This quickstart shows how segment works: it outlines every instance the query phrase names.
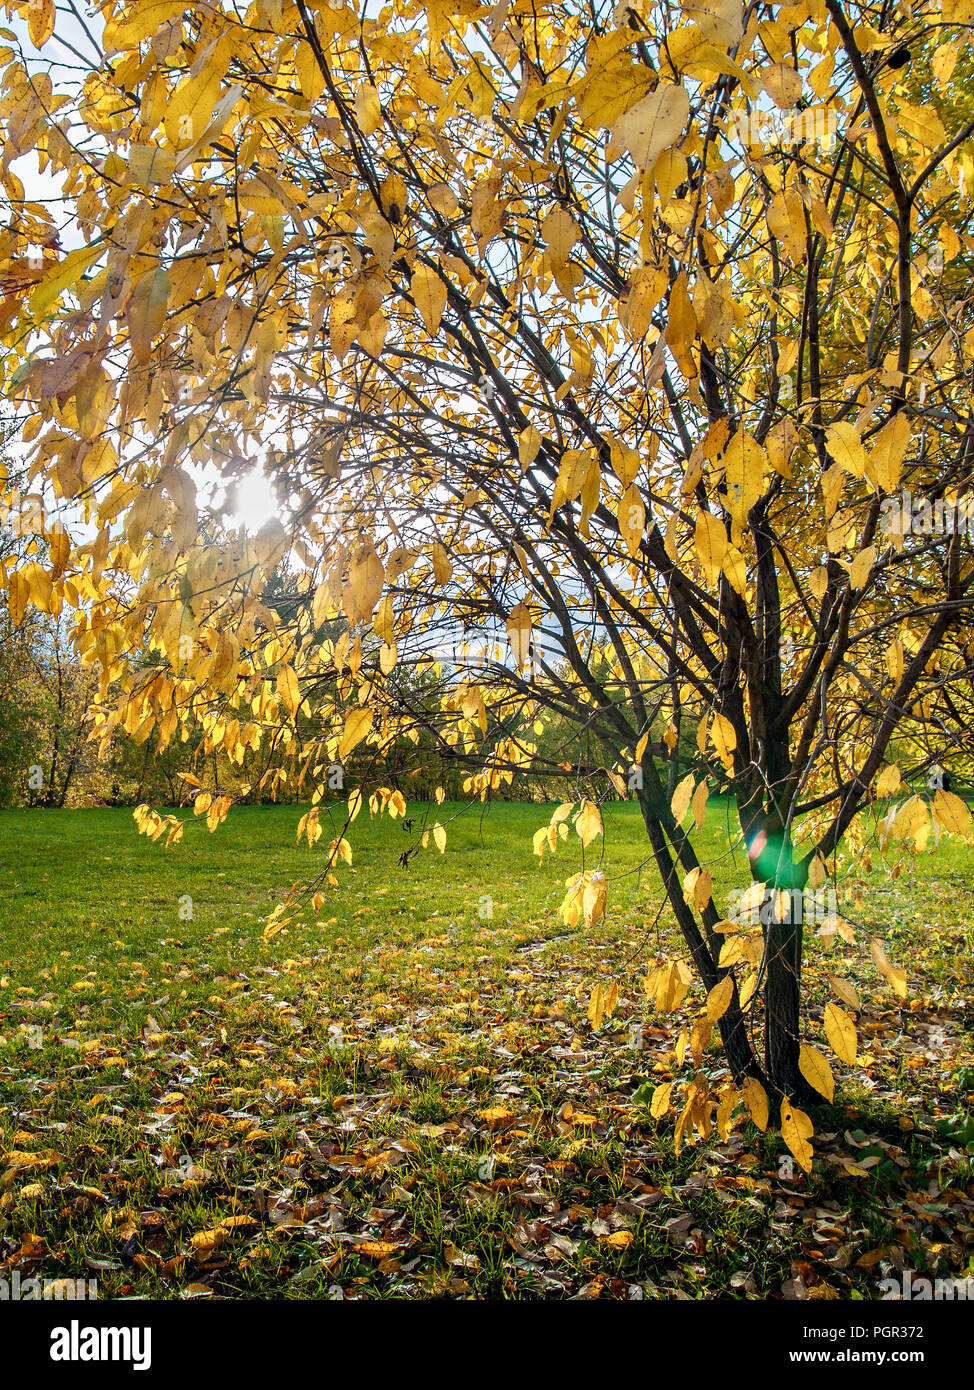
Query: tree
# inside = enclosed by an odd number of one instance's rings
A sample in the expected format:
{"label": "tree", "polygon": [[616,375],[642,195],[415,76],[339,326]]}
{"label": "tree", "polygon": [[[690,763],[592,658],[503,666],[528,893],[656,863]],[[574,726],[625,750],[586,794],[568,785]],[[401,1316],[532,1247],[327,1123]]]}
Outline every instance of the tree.
{"label": "tree", "polygon": [[[8,303],[9,390],[24,414],[36,471],[63,502],[98,522],[93,538],[77,527],[62,571],[4,576],[15,615],[50,585],[77,609],[77,644],[102,673],[103,730],[154,728],[163,746],[189,723],[224,749],[284,739],[316,804],[301,825],[315,839],[326,766],[355,753],[363,768],[322,878],[352,853],[344,832],[364,801],[400,812],[402,796],[369,781],[367,757],[428,739],[468,771],[467,791],[487,796],[519,774],[576,779],[578,794],[535,839],[553,851],[572,816],[584,847],[602,831],[593,781],[637,795],[650,848],[708,1004],[687,1044],[696,1064],[717,1025],[734,1081],[715,1096],[699,1071],[677,1125],[681,1134],[722,1122],[740,1095],[760,1118],[764,1091],[780,1102],[784,1136],[807,1167],[809,1121],[792,1103],[832,1089],[828,1062],[801,1042],[803,921],[794,896],[838,873],[840,844],[865,845],[864,810],[934,762],[966,768],[974,632],[966,509],[971,477],[970,122],[937,113],[974,23],[972,0],[651,3],[388,4],[377,17],[347,5],[258,0],[249,10],[138,0],[113,12],[82,92],[55,94],[48,74],[14,61],[3,78],[7,148],[67,177],[68,208],[88,244],[37,265]],[[758,895],[759,932],[722,918],[684,817],[702,820],[712,768],[717,790],[734,797]],[[279,492],[280,516],[210,547],[200,537],[256,454]],[[11,259],[55,243],[47,212],[28,202],[6,235]],[[605,899],[589,867],[570,882],[565,915],[595,917]],[[932,813],[913,796],[883,830],[923,844]],[[262,587],[286,555],[302,602],[269,608]],[[855,1053],[854,1020],[834,1002],[827,1010],[829,1044],[846,1061]],[[650,981],[661,1008],[683,999],[689,974],[673,961]],[[923,105],[906,95],[903,51],[940,75]],[[587,733],[571,756],[541,749],[553,719]],[[966,828],[964,801],[940,790],[931,808],[939,826]],[[466,634],[485,645],[475,671],[438,655]],[[440,680],[440,700],[417,699],[410,668]],[[127,656],[149,642],[161,667],[137,672]],[[874,955],[898,993],[905,979],[876,943]],[[32,20],[40,42],[55,21],[52,0]],[[300,739],[298,717],[313,711],[319,731]],[[230,802],[205,805],[215,825]]]}
{"label": "tree", "polygon": [[15,466],[9,472],[6,500],[0,508],[0,565],[8,572],[39,576],[38,604],[22,614],[8,606],[0,615],[0,805],[20,800],[39,805],[63,807],[83,765],[94,683],[89,672],[82,671],[61,611],[61,600],[45,582],[49,567],[55,567],[68,538],[55,523],[49,527],[41,494],[31,491],[25,469]]}

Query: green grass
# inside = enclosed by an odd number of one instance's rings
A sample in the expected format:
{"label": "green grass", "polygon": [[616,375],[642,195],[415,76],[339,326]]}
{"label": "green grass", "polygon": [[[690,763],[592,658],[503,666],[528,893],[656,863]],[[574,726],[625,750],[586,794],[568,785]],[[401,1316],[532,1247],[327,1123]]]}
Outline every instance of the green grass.
{"label": "green grass", "polygon": [[[596,929],[566,929],[556,910],[582,856],[576,836],[539,866],[530,839],[551,809],[524,804],[429,808],[450,832],[445,855],[432,849],[399,866],[428,809],[410,807],[415,826],[361,816],[353,828],[354,859],[316,916],[308,909],[265,945],[264,919],[285,891],[321,866],[323,850],[294,844],[299,807],[239,808],[213,836],[197,821],[174,850],[137,835],[130,811],[0,811],[0,1273],[99,1279],[100,1296],[455,1297],[688,1296],[774,1297],[804,1287],[815,1297],[874,1296],[887,1265],[963,1273],[962,1232],[971,1230],[971,1123],[963,1098],[972,1078],[969,897],[974,849],[957,839],[910,861],[895,880],[878,860],[852,883],[843,911],[861,927],[855,946],[809,942],[807,1035],[821,1045],[827,971],[854,981],[864,1005],[857,1067],[840,1068],[836,1108],[816,1114],[816,1169],[788,1177],[780,1138],[740,1120],[725,1143],[714,1136],[674,1153],[673,1112],[658,1123],[633,1096],[643,1083],[692,1078],[673,1050],[682,1025],[703,1000],[695,989],[677,1014],[655,1015],[640,985],[647,968],[679,951],[634,805],[605,808],[609,915]],[[699,852],[713,863],[717,902],[748,879],[723,803],[712,799]],[[869,964],[869,934],[877,933],[910,975],[911,999],[900,1007]],[[617,982],[619,1007],[596,1034],[586,1018],[592,985]]]}

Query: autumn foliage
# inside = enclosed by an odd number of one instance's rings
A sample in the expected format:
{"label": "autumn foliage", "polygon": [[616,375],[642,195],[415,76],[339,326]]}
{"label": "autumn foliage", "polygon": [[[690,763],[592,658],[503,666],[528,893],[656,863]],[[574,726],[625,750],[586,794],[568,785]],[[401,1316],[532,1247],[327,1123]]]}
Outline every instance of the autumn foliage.
{"label": "autumn foliage", "polygon": [[[335,4],[259,0],[248,8],[141,0],[108,6],[84,83],[56,90],[42,63],[8,54],[3,80],[4,184],[17,210],[3,231],[5,382],[50,520],[44,554],[0,575],[15,624],[28,606],[71,614],[81,659],[100,673],[93,730],[106,748],[116,727],[163,747],[195,730],[237,762],[268,744],[288,751],[269,776],[313,802],[300,829],[325,857],[316,895],[352,856],[358,812],[404,814],[407,797],[369,776],[367,756],[429,739],[466,769],[468,793],[488,797],[523,773],[573,780],[577,794],[538,818],[537,854],[577,843],[590,857],[566,884],[565,920],[590,924],[611,908],[611,885],[593,874],[604,795],[633,795],[688,954],[647,977],[656,1007],[676,1008],[695,981],[706,999],[683,1048],[698,1068],[677,1120],[681,1135],[723,1126],[740,1104],[763,1126],[772,1101],[797,1162],[811,1164],[809,1098],[833,1096],[831,1063],[802,1032],[801,957],[809,935],[794,898],[838,881],[849,857],[969,829],[963,798],[925,783],[933,765],[964,769],[971,755],[972,564],[964,513],[972,469],[971,120],[951,83],[969,65],[973,0],[643,3],[393,3],[376,12]],[[734,797],[751,870],[755,920],[726,918],[693,845],[713,789]],[[908,990],[903,968],[841,917],[820,930],[836,949],[836,988],[818,1041],[845,1064],[856,1057],[855,1007],[841,984],[841,953],[868,950],[898,999]],[[235,485],[257,465],[274,482],[280,508],[256,534],[227,526]],[[328,769],[355,754],[364,770],[333,830],[323,834]],[[32,202],[10,164],[28,153],[63,182],[63,207]],[[54,25],[53,0],[5,7],[26,17],[43,56]],[[702,1059],[717,1029],[732,1076],[715,1089]],[[286,561],[291,603],[269,605],[265,586]],[[177,839],[181,827],[142,807],[142,828]],[[231,800],[201,797],[195,809],[217,825]],[[448,844],[443,825],[423,828],[429,851]],[[573,734],[560,749],[544,740],[554,721]],[[476,665],[461,656],[466,638],[482,643]]]}

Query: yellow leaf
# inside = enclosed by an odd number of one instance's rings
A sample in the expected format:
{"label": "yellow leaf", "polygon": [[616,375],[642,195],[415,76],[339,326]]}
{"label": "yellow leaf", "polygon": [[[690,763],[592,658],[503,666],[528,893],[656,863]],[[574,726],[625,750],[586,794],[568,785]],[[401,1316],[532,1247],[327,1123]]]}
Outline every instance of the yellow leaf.
{"label": "yellow leaf", "polygon": [[561,207],[554,207],[545,217],[541,226],[541,234],[553,262],[557,265],[563,264],[567,259],[572,248],[579,239],[579,229],[568,211]]}
{"label": "yellow leaf", "polygon": [[190,1243],[196,1257],[201,1260],[206,1260],[221,1247],[227,1238],[228,1232],[221,1227],[196,1233],[191,1238]]}
{"label": "yellow leaf", "polygon": [[58,522],[52,528],[49,538],[49,550],[51,562],[56,575],[62,574],[67,565],[71,550],[71,540],[69,534],[62,523]]}
{"label": "yellow leaf", "polygon": [[893,965],[886,953],[879,939],[874,937],[870,942],[870,952],[872,960],[880,974],[887,980],[896,995],[903,1000],[907,997],[908,992],[906,971]]}
{"label": "yellow leaf", "polygon": [[[246,1229],[256,1227],[259,1223],[256,1218],[243,1214],[227,1217],[220,1224],[220,1228],[226,1231],[231,1231],[237,1229]],[[283,1082],[278,1082],[277,1085],[283,1085]]]}
{"label": "yellow leaf", "polygon": [[298,679],[293,669],[289,664],[281,667],[277,679],[277,691],[280,698],[292,716],[295,714],[300,703],[300,691]]}
{"label": "yellow leaf", "polygon": [[690,111],[689,96],[684,87],[661,81],[653,92],[639,101],[614,123],[611,136],[612,144],[622,146],[628,150],[637,166],[649,170],[663,151],[678,143],[683,133]]}
{"label": "yellow leaf", "polygon": [[599,1031],[604,1017],[604,1009],[603,994],[601,984],[596,984],[590,995],[587,1016],[593,1031]]}
{"label": "yellow leaf", "polygon": [[604,917],[607,898],[607,881],[604,873],[598,871],[593,873],[584,890],[582,902],[584,921],[586,926],[592,926]]}
{"label": "yellow leaf", "polygon": [[221,74],[215,67],[206,67],[196,76],[187,75],[177,86],[166,104],[163,122],[167,138],[175,150],[183,149],[196,142],[208,127],[221,92]]}
{"label": "yellow leaf", "polygon": [[876,793],[879,798],[886,798],[895,795],[901,785],[901,775],[899,767],[895,764],[885,767],[877,779]]}
{"label": "yellow leaf", "polygon": [[645,530],[646,520],[646,511],[639,489],[633,485],[625,491],[619,501],[617,513],[621,537],[630,555],[634,555],[640,544]]}
{"label": "yellow leaf", "polygon": [[147,3],[121,6],[117,15],[105,24],[103,43],[107,54],[134,48],[143,40],[157,33],[172,19],[185,14],[186,7],[182,0],[147,0]]}
{"label": "yellow leaf", "polygon": [[657,1119],[662,1118],[668,1111],[670,1104],[670,1098],[673,1087],[673,1082],[666,1082],[656,1086],[654,1090],[650,1105],[650,1114]]}
{"label": "yellow leaf", "polygon": [[809,1141],[814,1131],[813,1124],[806,1113],[791,1105],[789,1098],[784,1097],[780,1108],[782,1137],[801,1168],[806,1172],[811,1172],[813,1151]]}
{"label": "yellow leaf", "polygon": [[532,628],[532,618],[529,608],[522,602],[513,608],[507,620],[506,629],[511,651],[519,670],[529,663],[530,647]]}
{"label": "yellow leaf", "polygon": [[156,145],[131,145],[129,149],[128,162],[130,175],[137,182],[144,185],[164,185],[171,181],[175,166],[175,151]]}
{"label": "yellow leaf", "polygon": [[691,975],[682,962],[671,962],[653,971],[645,980],[646,991],[655,997],[656,1007],[662,1012],[672,1012],[678,1008],[687,994]]}
{"label": "yellow leaf", "polygon": [[691,19],[704,37],[714,43],[729,47],[736,44],[742,38],[743,26],[743,7],[738,0],[684,0],[683,9],[687,17]]}
{"label": "yellow leaf", "polygon": [[678,784],[673,794],[670,807],[673,818],[677,825],[681,823],[690,805],[693,794],[694,780],[694,775],[691,771]]}
{"label": "yellow leaf", "polygon": [[[619,995],[617,982],[613,981],[605,998],[605,1010],[607,1018],[611,1018],[617,1008]],[[576,1116],[576,1122],[579,1122]]]}
{"label": "yellow leaf", "polygon": [[747,581],[747,571],[743,555],[736,546],[729,546],[724,557],[722,565],[723,571],[733,589],[744,598]]}
{"label": "yellow leaf", "polygon": [[948,82],[952,74],[958,58],[958,48],[953,42],[948,42],[939,46],[935,51],[931,59],[931,71],[936,81],[941,87]]}
{"label": "yellow leaf", "polygon": [[170,287],[169,275],[164,269],[160,268],[144,274],[133,291],[125,308],[132,354],[138,363],[144,364],[150,362],[153,341],[161,331],[166,320]]}
{"label": "yellow leaf", "polygon": [[892,823],[892,831],[894,838],[901,840],[918,833],[923,826],[927,824],[927,811],[925,805],[919,796],[913,794],[898,809]]}
{"label": "yellow leaf", "polygon": [[824,566],[817,566],[812,571],[809,577],[810,588],[817,602],[821,603],[827,591],[828,585],[828,569]]}
{"label": "yellow leaf", "polygon": [[754,1123],[760,1131],[764,1132],[767,1127],[769,1115],[769,1106],[767,1094],[764,1087],[755,1077],[745,1077],[741,1085],[744,1102]]}
{"label": "yellow leaf", "polygon": [[792,188],[776,194],[769,205],[767,213],[768,230],[773,238],[780,243],[787,256],[796,263],[801,259],[805,249],[806,228],[804,218],[804,204],[796,188]]}
{"label": "yellow leaf", "polygon": [[601,1242],[613,1249],[620,1250],[626,1249],[633,1243],[635,1238],[633,1232],[628,1230],[620,1230],[599,1238]]}
{"label": "yellow leaf", "polygon": [[873,441],[867,473],[871,480],[888,493],[894,492],[899,485],[903,462],[911,439],[911,430],[909,420],[904,412],[900,412],[878,432]]}
{"label": "yellow leaf", "polygon": [[366,135],[370,134],[378,128],[382,121],[382,113],[379,93],[373,85],[365,84],[356,91],[354,103],[357,123],[362,133]]}
{"label": "yellow leaf", "polygon": [[698,910],[703,910],[712,897],[712,874],[707,870],[702,870],[698,867],[688,872],[683,881],[684,897],[688,904],[692,904]]}
{"label": "yellow leaf", "polygon": [[700,512],[697,516],[694,539],[696,552],[706,583],[712,586],[716,584],[729,544],[723,524],[715,517],[705,512]]}
{"label": "yellow leaf", "polygon": [[967,807],[962,798],[951,792],[938,788],[934,798],[933,811],[942,828],[952,833],[965,834],[970,826],[971,818]]}
{"label": "yellow leaf", "polygon": [[688,292],[685,272],[681,271],[674,282],[670,292],[669,305],[669,317],[666,332],[666,342],[686,380],[694,381],[698,374],[698,367],[692,352],[692,346],[697,333],[698,324],[693,305]]}
{"label": "yellow leaf", "polygon": [[431,554],[434,577],[438,585],[444,585],[448,583],[452,574],[452,564],[442,543],[434,541]]}
{"label": "yellow leaf", "polygon": [[41,280],[36,284],[30,296],[29,307],[32,316],[38,319],[44,316],[63,290],[76,283],[87,268],[102,254],[104,247],[101,243],[80,248],[70,253]]}
{"label": "yellow leaf", "polygon": [[598,807],[590,800],[585,800],[575,824],[575,829],[582,841],[583,847],[587,846],[590,842],[603,833],[602,819]]}
{"label": "yellow leaf", "polygon": [[342,594],[342,605],[351,625],[369,621],[381,595],[384,579],[384,570],[380,559],[373,546],[367,544],[349,567],[348,579]]}
{"label": "yellow leaf", "polygon": [[427,191],[427,197],[432,207],[444,217],[453,218],[459,212],[460,204],[456,196],[447,183],[442,182],[431,185]]}
{"label": "yellow leaf", "polygon": [[359,743],[364,739],[371,729],[373,722],[373,710],[367,706],[354,709],[346,718],[339,746],[339,757],[343,759],[348,756]]}
{"label": "yellow leaf", "polygon": [[[630,338],[637,341],[645,337],[651,327],[653,311],[664,295],[668,282],[666,271],[662,267],[646,266],[637,269],[630,278],[628,288],[620,298],[618,308],[619,316]],[[624,468],[631,467],[633,477],[640,461],[638,451],[626,449]],[[630,480],[616,467],[616,471],[624,485]],[[613,445],[613,454],[622,452],[623,446]]]}
{"label": "yellow leaf", "polygon": [[946,132],[932,105],[916,106],[902,100],[898,104],[896,115],[897,122],[901,130],[927,148],[933,150],[946,143]]}
{"label": "yellow leaf", "polygon": [[8,582],[8,606],[11,622],[14,627],[19,627],[23,620],[30,595],[30,585],[22,573],[15,570],[10,576]]}
{"label": "yellow leaf", "polygon": [[734,987],[732,978],[728,976],[722,980],[709,992],[706,1003],[707,1018],[713,1024],[719,1021],[731,1003]]}
{"label": "yellow leaf", "polygon": [[769,460],[766,451],[746,431],[738,430],[727,444],[723,457],[727,495],[726,507],[735,524],[735,540],[739,545],[739,530],[748,514],[764,492]]}
{"label": "yellow leaf", "polygon": [[803,1044],[800,1049],[799,1066],[801,1073],[811,1086],[821,1094],[831,1103],[834,1098],[834,1078],[827,1060],[820,1050],[811,1045]]}
{"label": "yellow leaf", "polygon": [[809,865],[808,886],[814,890],[820,887],[825,881],[827,877],[827,873],[825,864],[821,854],[816,854],[812,859]]}
{"label": "yellow leaf", "polygon": [[380,1240],[367,1240],[358,1242],[352,1249],[356,1255],[362,1255],[375,1260],[383,1260],[395,1254],[401,1248],[393,1242]]}
{"label": "yellow leaf", "polygon": [[31,601],[41,612],[50,612],[53,586],[51,576],[42,566],[39,562],[33,561],[24,566],[20,576],[28,581]]}
{"label": "yellow leaf", "polygon": [[417,264],[411,279],[410,292],[430,335],[437,332],[447,299],[447,287],[435,270],[427,265]]}
{"label": "yellow leaf", "polygon": [[857,1056],[857,1037],[854,1022],[846,1012],[833,1003],[828,1003],[825,1009],[825,1031],[830,1045],[838,1058],[848,1065],[854,1064]]}
{"label": "yellow leaf", "polygon": [[867,458],[858,430],[853,423],[846,421],[830,426],[827,431],[826,440],[828,452],[839,467],[852,476],[861,479],[865,473]]}
{"label": "yellow leaf", "polygon": [[732,755],[737,745],[736,734],[730,720],[725,716],[719,713],[714,715],[714,719],[710,734],[715,748],[724,765],[729,769],[732,765]]}
{"label": "yellow leaf", "polygon": [[541,435],[534,425],[528,425],[518,436],[518,457],[523,471],[536,459],[542,443]]}
{"label": "yellow leaf", "polygon": [[861,1012],[861,1006],[858,995],[854,987],[847,981],[830,974],[828,978],[830,986],[840,999],[856,1012]]}
{"label": "yellow leaf", "polygon": [[31,0],[27,7],[28,29],[30,40],[34,47],[40,49],[50,38],[54,32],[55,22],[55,7],[54,0]]}
{"label": "yellow leaf", "polygon": [[445,828],[438,822],[433,826],[433,835],[434,843],[442,854],[445,850],[447,836]]}
{"label": "yellow leaf", "polygon": [[857,590],[863,589],[868,582],[872,567],[876,560],[878,551],[875,546],[869,546],[856,556],[850,568],[850,584],[852,589]]}

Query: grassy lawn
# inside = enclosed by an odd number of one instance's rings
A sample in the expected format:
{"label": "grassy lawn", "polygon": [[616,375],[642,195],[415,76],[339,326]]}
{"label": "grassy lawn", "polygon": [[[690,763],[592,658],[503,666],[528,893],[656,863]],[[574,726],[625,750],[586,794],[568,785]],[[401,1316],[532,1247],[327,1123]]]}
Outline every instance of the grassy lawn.
{"label": "grassy lawn", "polygon": [[[557,915],[566,877],[582,865],[571,843],[538,866],[530,840],[551,809],[521,804],[468,807],[448,803],[433,815],[449,826],[447,849],[397,863],[411,836],[398,821],[356,822],[353,865],[323,905],[263,944],[263,920],[286,889],[312,872],[322,852],[294,845],[298,807],[240,808],[214,836],[197,822],[171,851],[138,836],[129,810],[0,812],[0,1270],[42,1279],[97,1277],[100,1297],[816,1297],[877,1297],[891,1268],[957,1276],[974,1273],[974,1155],[970,886],[974,878],[974,846],[955,839],[911,861],[896,879],[875,855],[839,909],[859,926],[855,945],[810,943],[807,1035],[822,1046],[828,971],[854,982],[862,1003],[858,1064],[836,1068],[836,1106],[817,1112],[814,1173],[790,1172],[781,1140],[741,1117],[726,1143],[715,1136],[674,1153],[674,1111],[657,1122],[636,1094],[644,1083],[692,1077],[673,1049],[682,1026],[704,1001],[696,988],[676,1014],[656,1014],[641,985],[648,968],[679,952],[633,805],[606,808],[609,915],[597,928],[568,930]],[[748,881],[743,857],[725,828],[728,808],[712,800],[701,852],[713,859],[717,901]],[[869,962],[871,933],[909,973],[909,1000],[896,1000]],[[593,984],[619,984],[617,1011],[594,1033],[586,1013]]]}

